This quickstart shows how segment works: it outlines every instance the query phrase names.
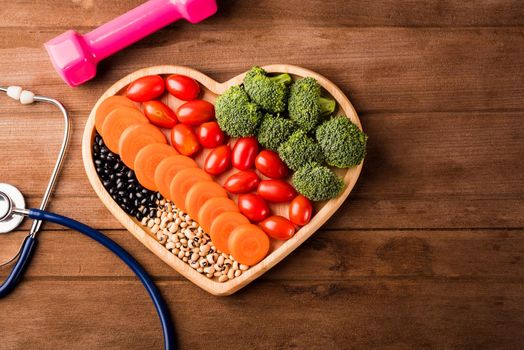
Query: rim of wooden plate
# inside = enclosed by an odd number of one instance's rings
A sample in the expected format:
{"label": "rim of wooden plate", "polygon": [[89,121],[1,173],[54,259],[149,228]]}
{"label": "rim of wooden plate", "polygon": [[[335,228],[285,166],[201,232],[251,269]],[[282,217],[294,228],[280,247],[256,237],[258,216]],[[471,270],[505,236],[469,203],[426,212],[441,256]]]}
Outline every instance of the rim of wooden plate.
{"label": "rim of wooden plate", "polygon": [[[84,131],[82,145],[82,153],[84,166],[90,183],[102,202],[113,215],[131,234],[168,265],[198,286],[211,294],[219,296],[225,296],[233,294],[269,270],[297,248],[323,225],[339,208],[351,192],[361,172],[363,161],[357,166],[347,170],[344,179],[346,187],[343,193],[336,198],[326,202],[314,216],[310,223],[300,228],[292,238],[286,241],[263,260],[246,271],[240,276],[226,282],[221,283],[210,279],[196,271],[169,251],[150,234],[146,233],[139,223],[124,212],[110,196],[104,187],[96,172],[92,157],[92,145],[95,133],[94,121],[95,117],[95,112],[102,101],[108,97],[120,93],[129,83],[143,76],[151,75],[182,74],[193,78],[215,95],[220,95],[231,86],[240,84],[244,78],[245,72],[223,83],[218,82],[198,71],[184,66],[162,65],[138,70],[126,76],[114,84],[98,99],[89,116]],[[284,64],[262,66],[268,73],[287,73],[301,77],[314,77],[320,84],[337,102],[340,110],[354,123],[362,129],[357,113],[349,100],[341,90],[333,83],[321,75],[310,70],[296,66]]]}

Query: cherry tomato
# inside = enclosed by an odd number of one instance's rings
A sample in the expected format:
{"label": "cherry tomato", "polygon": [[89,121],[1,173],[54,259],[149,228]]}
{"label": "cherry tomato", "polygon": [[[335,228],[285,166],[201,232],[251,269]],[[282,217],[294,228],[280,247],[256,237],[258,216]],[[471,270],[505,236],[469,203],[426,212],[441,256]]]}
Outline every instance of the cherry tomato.
{"label": "cherry tomato", "polygon": [[177,98],[182,100],[187,101],[193,100],[197,98],[200,92],[200,85],[193,79],[183,75],[174,74],[167,77],[166,80],[166,87],[170,94]]}
{"label": "cherry tomato", "polygon": [[165,87],[164,81],[161,76],[155,75],[147,76],[138,79],[129,84],[126,92],[126,96],[130,99],[137,102],[143,102],[153,100],[160,96],[164,93]]}
{"label": "cherry tomato", "polygon": [[207,122],[200,125],[197,129],[197,136],[200,143],[203,147],[208,148],[214,148],[220,145],[224,142],[225,136],[219,126],[217,122]]}
{"label": "cherry tomato", "polygon": [[291,202],[289,206],[289,211],[288,215],[290,220],[295,224],[301,226],[306,225],[311,220],[313,211],[313,206],[310,200],[302,195],[298,195],[298,196],[294,198]]}
{"label": "cherry tomato", "polygon": [[179,107],[176,114],[180,123],[183,123],[188,125],[197,126],[203,123],[214,119],[215,115],[214,105],[207,101],[203,100],[194,100],[185,103]]}
{"label": "cherry tomato", "polygon": [[171,130],[171,143],[179,153],[183,155],[190,156],[195,154],[199,150],[200,146],[198,142],[197,138],[192,128],[186,125],[182,124],[176,124]]}
{"label": "cherry tomato", "polygon": [[244,137],[238,139],[233,148],[232,162],[234,167],[240,170],[247,170],[252,168],[254,164],[256,156],[258,152],[258,142],[255,137]]}
{"label": "cherry tomato", "polygon": [[255,165],[257,169],[264,175],[270,178],[278,179],[287,176],[289,170],[287,166],[280,158],[277,153],[270,150],[262,150],[258,155],[255,160]]}
{"label": "cherry tomato", "polygon": [[151,101],[143,102],[144,109],[144,113],[151,123],[159,127],[164,128],[171,128],[175,126],[177,122],[176,116],[173,110],[172,110],[166,105],[159,101],[153,100]]}
{"label": "cherry tomato", "polygon": [[268,216],[270,212],[269,208],[267,204],[262,197],[258,195],[253,193],[243,194],[239,195],[238,200],[238,205],[240,212],[250,219],[251,221],[258,222],[264,220]]}
{"label": "cherry tomato", "polygon": [[260,179],[256,173],[256,172],[249,170],[245,171],[240,171],[235,174],[231,175],[225,182],[223,186],[229,192],[234,194],[243,193],[247,193],[252,191],[256,189],[260,181]]}
{"label": "cherry tomato", "polygon": [[295,233],[295,227],[292,222],[285,218],[277,215],[274,215],[269,217],[263,221],[259,224],[263,231],[271,237],[278,240],[287,240],[291,238]]}
{"label": "cherry tomato", "polygon": [[230,167],[231,163],[231,150],[229,145],[222,145],[212,150],[207,156],[204,163],[204,170],[208,173],[212,175],[218,175],[224,172]]}
{"label": "cherry tomato", "polygon": [[273,180],[262,180],[259,184],[257,192],[261,197],[270,202],[276,203],[289,202],[296,196],[296,192],[294,188],[288,182],[281,180],[271,179]]}

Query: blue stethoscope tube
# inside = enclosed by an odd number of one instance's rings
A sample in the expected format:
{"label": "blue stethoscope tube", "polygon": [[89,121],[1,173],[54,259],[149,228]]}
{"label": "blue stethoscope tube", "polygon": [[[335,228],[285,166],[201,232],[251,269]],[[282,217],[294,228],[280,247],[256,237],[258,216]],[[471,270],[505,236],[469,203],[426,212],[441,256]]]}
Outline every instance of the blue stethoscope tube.
{"label": "blue stethoscope tube", "polygon": [[[52,222],[79,232],[91,238],[104,246],[118,256],[121,260],[127,264],[140,280],[151,297],[160,319],[163,331],[164,339],[164,348],[167,350],[172,350],[176,349],[176,342],[174,332],[174,326],[167,306],[162,296],[149,275],[132,256],[115,242],[100,232],[91,228],[88,226],[69,218],[37,209],[28,209],[27,216],[32,219]],[[25,239],[18,259],[9,276],[0,287],[0,299],[14,289],[23,272],[27,266],[37,242],[33,235],[28,235]]]}

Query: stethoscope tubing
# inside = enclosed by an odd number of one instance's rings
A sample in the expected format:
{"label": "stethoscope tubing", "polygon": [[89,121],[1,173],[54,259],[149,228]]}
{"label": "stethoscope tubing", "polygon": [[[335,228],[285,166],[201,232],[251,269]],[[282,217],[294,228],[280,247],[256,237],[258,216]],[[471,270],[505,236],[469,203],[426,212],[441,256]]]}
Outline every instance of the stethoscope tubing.
{"label": "stethoscope tubing", "polygon": [[[172,350],[176,349],[176,344],[174,330],[174,326],[167,306],[162,296],[149,275],[132,256],[115,242],[100,232],[75,220],[56,214],[37,209],[28,209],[27,214],[31,219],[52,222],[79,232],[87,236],[96,241],[117,255],[135,273],[146,289],[150,296],[158,313],[163,331],[164,339],[164,349],[168,350]],[[0,298],[6,295],[15,287],[23,272],[27,266],[37,242],[34,236],[28,235],[23,242],[21,251],[18,259],[9,276],[0,287]]]}

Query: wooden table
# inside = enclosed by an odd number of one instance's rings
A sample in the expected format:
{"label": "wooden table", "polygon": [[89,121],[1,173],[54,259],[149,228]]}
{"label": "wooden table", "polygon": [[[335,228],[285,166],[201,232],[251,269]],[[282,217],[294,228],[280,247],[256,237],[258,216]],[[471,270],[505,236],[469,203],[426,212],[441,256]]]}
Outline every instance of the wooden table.
{"label": "wooden table", "polygon": [[[77,89],[69,89],[53,71],[41,44],[71,27],[84,33],[142,2],[138,1],[73,0],[19,1],[0,0],[0,85],[15,84],[61,99],[73,114],[74,136],[65,167],[50,208],[100,229],[132,253],[152,275],[170,305],[182,349],[520,349],[524,340],[524,4],[519,0],[335,1],[275,0],[259,1],[221,0],[219,14],[196,27],[180,21],[100,64],[97,79]],[[97,98],[117,79],[137,69],[162,63],[192,66],[218,80],[225,80],[255,65],[287,62],[317,71],[339,85],[352,100],[369,135],[368,155],[361,178],[349,199],[323,229],[279,265],[239,293],[225,298],[211,296],[174,272],[127,233],[105,209],[89,185],[81,163],[80,142],[86,117]],[[46,224],[34,261],[18,290],[0,302],[0,349],[160,349],[161,334],[157,317],[144,289],[126,267],[101,247],[73,232]],[[20,187],[32,207],[38,204],[60,143],[61,121],[55,109],[45,106],[23,107],[3,97],[0,124],[0,180]],[[1,237],[0,261],[15,251],[30,225],[27,221],[20,231]],[[9,269],[1,268],[0,275],[5,278]]]}

